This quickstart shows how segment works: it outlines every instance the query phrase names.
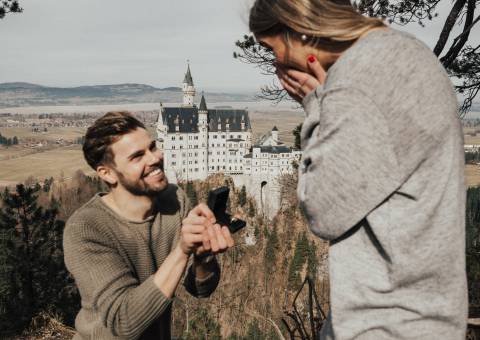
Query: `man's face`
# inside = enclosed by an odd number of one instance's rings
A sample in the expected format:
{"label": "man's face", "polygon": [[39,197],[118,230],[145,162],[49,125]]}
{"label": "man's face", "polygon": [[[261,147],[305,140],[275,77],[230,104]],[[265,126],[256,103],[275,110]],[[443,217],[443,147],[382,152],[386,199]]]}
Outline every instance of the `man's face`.
{"label": "man's face", "polygon": [[120,139],[111,145],[115,164],[112,168],[116,175],[118,180],[118,184],[134,195],[141,195],[152,196],[160,192],[166,188],[168,184],[167,178],[164,173],[163,162],[163,152],[157,149],[154,140],[152,140],[146,130],[138,127],[137,129],[120,137]]}

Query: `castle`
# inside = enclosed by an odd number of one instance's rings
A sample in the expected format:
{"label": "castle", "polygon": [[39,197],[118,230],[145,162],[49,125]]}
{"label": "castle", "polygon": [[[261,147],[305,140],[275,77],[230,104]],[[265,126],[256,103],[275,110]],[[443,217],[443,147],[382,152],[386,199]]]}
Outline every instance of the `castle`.
{"label": "castle", "polygon": [[[286,146],[279,140],[278,131],[275,127],[252,146],[252,128],[247,110],[229,109],[209,109],[203,93],[198,108],[194,102],[196,91],[190,69],[188,64],[183,83],[183,98],[182,105],[175,107],[165,107],[160,103],[160,110],[156,125],[157,141],[158,145],[164,152],[164,167],[167,177],[173,182],[180,181],[203,180],[212,174],[221,172],[232,177],[237,186],[245,185],[249,194],[256,198],[261,205],[263,210],[268,210],[270,215],[278,209],[276,184],[279,176],[285,173],[292,173],[294,169],[294,162],[298,162],[301,156],[301,152]],[[265,190],[269,191],[267,196]],[[266,202],[267,197],[271,198]]]}

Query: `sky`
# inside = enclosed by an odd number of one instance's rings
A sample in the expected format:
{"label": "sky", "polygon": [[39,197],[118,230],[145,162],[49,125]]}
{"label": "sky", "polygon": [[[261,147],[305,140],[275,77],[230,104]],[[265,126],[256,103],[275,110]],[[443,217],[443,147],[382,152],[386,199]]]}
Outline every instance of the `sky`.
{"label": "sky", "polygon": [[[257,92],[260,86],[270,82],[269,78],[260,74],[258,69],[235,60],[232,55],[235,50],[234,42],[248,32],[247,17],[251,0],[143,0],[139,1],[111,0],[19,0],[25,12],[18,14],[8,14],[0,23],[0,39],[2,46],[0,57],[0,83],[21,81],[50,86],[68,87],[86,85],[129,83],[141,83],[157,87],[180,86],[189,60],[196,90],[232,92]],[[451,4],[450,0],[441,0],[439,10],[440,16],[424,28],[415,23],[401,28],[414,34],[433,48]]]}

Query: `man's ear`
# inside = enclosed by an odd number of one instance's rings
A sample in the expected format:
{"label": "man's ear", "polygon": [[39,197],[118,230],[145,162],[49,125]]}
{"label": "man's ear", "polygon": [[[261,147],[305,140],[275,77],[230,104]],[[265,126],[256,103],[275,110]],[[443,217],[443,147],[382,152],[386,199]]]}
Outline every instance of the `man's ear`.
{"label": "man's ear", "polygon": [[96,170],[97,174],[103,181],[107,182],[110,186],[114,186],[118,181],[118,179],[115,172],[110,167],[103,165],[99,165]]}

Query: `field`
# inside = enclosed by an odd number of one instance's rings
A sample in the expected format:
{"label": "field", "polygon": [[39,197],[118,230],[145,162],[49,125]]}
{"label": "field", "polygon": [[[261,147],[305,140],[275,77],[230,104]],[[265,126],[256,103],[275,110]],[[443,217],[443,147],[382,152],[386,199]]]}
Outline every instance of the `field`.
{"label": "field", "polygon": [[81,170],[88,174],[93,172],[86,163],[83,158],[80,146],[75,145],[67,147],[61,147],[51,150],[28,155],[8,160],[2,160],[0,170],[0,186],[11,185],[25,181],[27,178],[32,177],[41,181],[49,177],[68,179],[72,177],[77,170]]}
{"label": "field", "polygon": [[8,138],[12,138],[15,136],[20,139],[33,138],[37,140],[44,140],[55,141],[61,139],[73,141],[79,137],[83,136],[85,133],[85,128],[65,127],[54,127],[48,128],[48,132],[32,133],[31,128],[25,127],[13,127],[9,128],[0,128],[0,134]]}
{"label": "field", "polygon": [[[77,170],[81,170],[88,174],[93,172],[85,162],[79,145],[67,146],[59,146],[52,150],[43,151],[20,146],[0,147],[0,186],[11,185],[24,181],[32,177],[41,181],[49,177],[69,179]],[[285,110],[275,111],[250,111],[250,117],[253,128],[254,140],[270,130],[276,125],[279,130],[279,138],[289,145],[293,145],[293,136],[291,132],[303,119],[301,112]],[[86,129],[73,128],[49,128],[47,133],[32,133],[29,128],[1,128],[0,132],[3,136],[10,137],[17,136],[21,141],[31,137],[37,140],[43,140],[56,141],[57,139],[72,140],[84,135]],[[154,132],[154,127],[148,127],[150,134]]]}

